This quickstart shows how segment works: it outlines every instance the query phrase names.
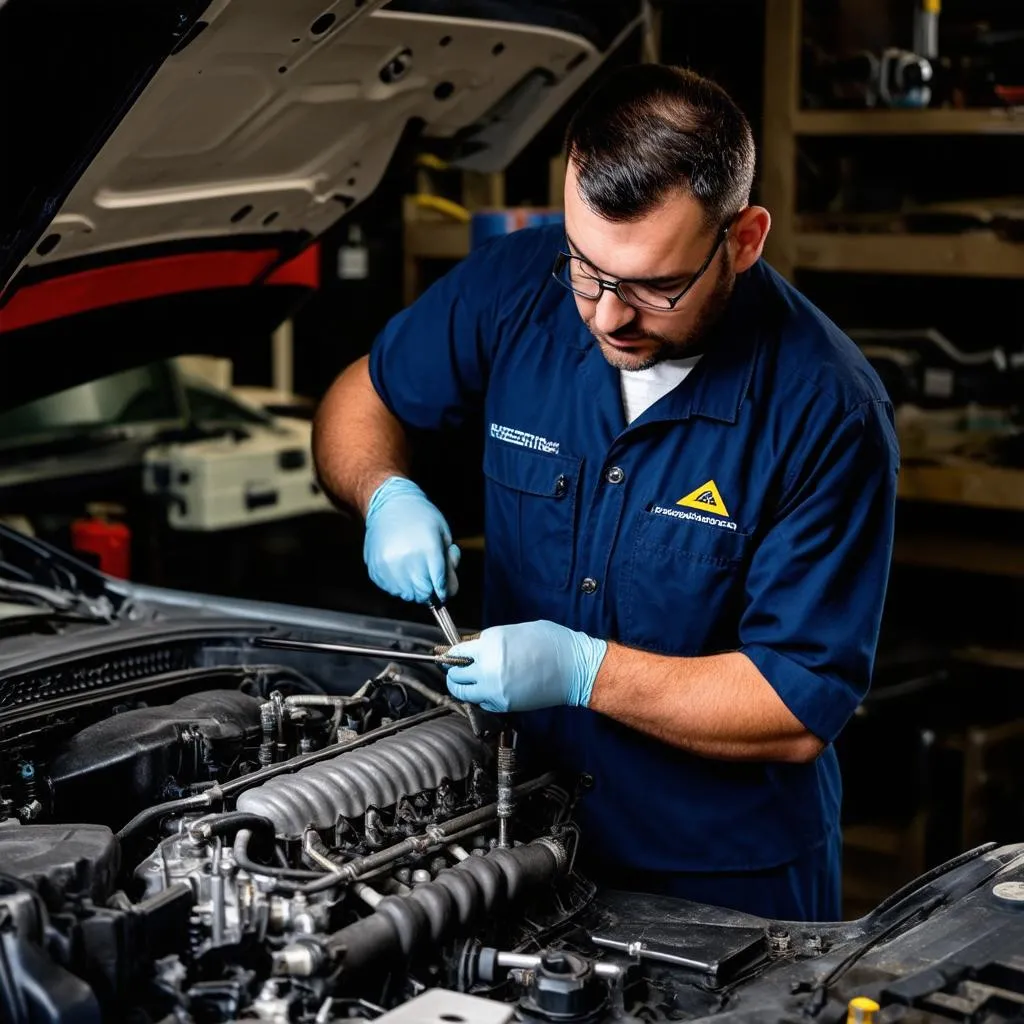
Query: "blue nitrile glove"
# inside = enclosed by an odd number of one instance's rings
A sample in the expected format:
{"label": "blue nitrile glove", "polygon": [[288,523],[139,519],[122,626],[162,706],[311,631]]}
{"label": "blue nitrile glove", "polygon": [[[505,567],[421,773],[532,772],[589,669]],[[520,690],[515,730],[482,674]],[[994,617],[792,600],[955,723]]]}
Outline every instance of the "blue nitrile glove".
{"label": "blue nitrile glove", "polygon": [[426,602],[435,592],[443,601],[457,594],[458,583],[455,571],[460,559],[460,550],[453,543],[450,529],[442,514],[414,482],[394,475],[383,482],[373,494],[368,505],[363,555],[370,577],[377,586],[389,593],[409,601]]}
{"label": "blue nitrile glove", "polygon": [[473,665],[450,667],[447,673],[448,690],[456,699],[474,703],[491,712],[526,711],[563,705],[587,706],[599,668],[607,650],[607,642],[544,620],[487,628],[477,638],[453,646],[448,654],[473,658]]}

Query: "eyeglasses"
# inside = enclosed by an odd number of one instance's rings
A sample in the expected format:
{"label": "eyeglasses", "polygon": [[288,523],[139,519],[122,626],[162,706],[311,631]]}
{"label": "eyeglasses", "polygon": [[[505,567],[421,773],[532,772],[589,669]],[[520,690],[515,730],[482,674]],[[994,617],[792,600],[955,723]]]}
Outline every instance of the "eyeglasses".
{"label": "eyeglasses", "polygon": [[728,235],[730,225],[726,225],[719,234],[715,244],[701,266],[677,295],[669,295],[655,286],[641,281],[604,279],[593,266],[580,257],[564,251],[558,252],[552,272],[555,279],[573,293],[590,300],[598,300],[604,290],[613,291],[623,303],[636,308],[650,309],[663,312],[672,310],[697,283],[708,270],[718,251]]}

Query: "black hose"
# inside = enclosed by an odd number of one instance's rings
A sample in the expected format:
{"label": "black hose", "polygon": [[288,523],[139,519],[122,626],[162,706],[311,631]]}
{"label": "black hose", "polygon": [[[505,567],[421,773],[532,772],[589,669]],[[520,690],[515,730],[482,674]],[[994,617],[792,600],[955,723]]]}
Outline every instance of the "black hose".
{"label": "black hose", "polygon": [[208,808],[212,805],[215,799],[221,796],[220,790],[215,786],[201,793],[193,796],[181,798],[152,806],[141,811],[117,832],[117,839],[123,844],[135,833],[144,827],[166,815]]}
{"label": "black hose", "polygon": [[298,869],[280,867],[275,865],[264,865],[252,860],[249,856],[248,846],[252,836],[251,830],[247,828],[240,828],[236,835],[232,849],[233,858],[237,867],[251,874],[258,874],[277,879],[293,881],[323,880],[324,873]]}
{"label": "black hose", "polygon": [[937,896],[897,918],[878,933],[870,937],[859,945],[836,965],[831,970],[813,989],[803,1010],[803,1017],[816,1017],[828,1003],[829,989],[852,967],[869,952],[888,939],[902,928],[908,927],[918,918],[925,918],[945,902],[946,896]]}
{"label": "black hose", "polygon": [[235,835],[242,828],[269,836],[272,841],[275,835],[273,822],[268,818],[249,812],[234,811],[207,816],[191,824],[188,831],[195,837],[206,841],[217,836],[224,838]]}
{"label": "black hose", "polygon": [[370,915],[335,932],[327,943],[345,972],[358,972],[374,966],[386,967],[390,961],[408,958],[424,944],[437,944],[458,933],[464,932],[482,918],[500,918],[505,908],[519,901],[526,893],[551,883],[564,868],[566,860],[562,847],[549,839],[510,849],[496,849],[481,857],[471,857],[439,872],[433,881],[418,885],[409,895],[385,897]]}

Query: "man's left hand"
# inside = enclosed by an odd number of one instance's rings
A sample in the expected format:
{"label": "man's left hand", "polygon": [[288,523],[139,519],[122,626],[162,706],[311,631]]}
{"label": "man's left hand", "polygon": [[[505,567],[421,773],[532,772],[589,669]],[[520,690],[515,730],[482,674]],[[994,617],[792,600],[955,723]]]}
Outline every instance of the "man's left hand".
{"label": "man's left hand", "polygon": [[599,668],[607,650],[607,643],[547,620],[486,628],[478,638],[453,646],[450,655],[473,658],[473,665],[448,669],[448,689],[456,699],[474,703],[491,712],[525,711],[562,705],[587,706]]}

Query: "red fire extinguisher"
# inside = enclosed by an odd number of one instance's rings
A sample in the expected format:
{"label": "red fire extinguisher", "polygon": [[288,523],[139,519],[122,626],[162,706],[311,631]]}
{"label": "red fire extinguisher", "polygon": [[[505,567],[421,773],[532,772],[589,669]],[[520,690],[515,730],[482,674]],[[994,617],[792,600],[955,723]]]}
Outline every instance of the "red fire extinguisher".
{"label": "red fire extinguisher", "polygon": [[76,520],[71,525],[72,546],[77,551],[94,555],[98,560],[98,567],[103,573],[128,580],[130,573],[131,532],[126,524],[112,520],[110,516],[125,512],[120,506],[91,504],[87,506],[87,517]]}

